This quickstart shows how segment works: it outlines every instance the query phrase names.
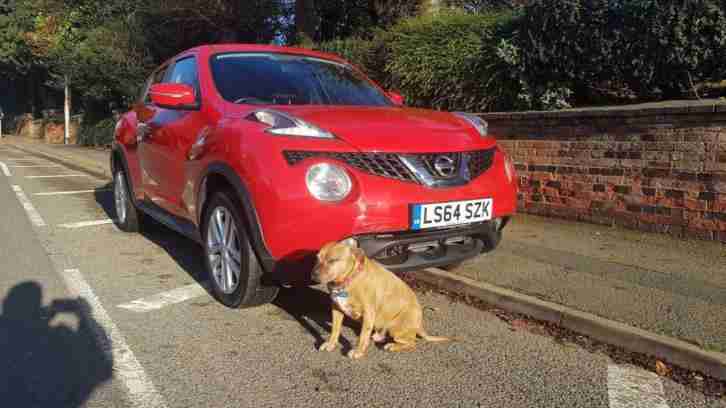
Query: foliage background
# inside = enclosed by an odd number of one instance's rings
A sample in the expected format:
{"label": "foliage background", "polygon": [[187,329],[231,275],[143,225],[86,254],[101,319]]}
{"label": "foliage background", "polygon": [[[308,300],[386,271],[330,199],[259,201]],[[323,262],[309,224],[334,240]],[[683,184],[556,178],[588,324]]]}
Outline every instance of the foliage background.
{"label": "foliage background", "polygon": [[[89,0],[0,0],[0,85],[11,82],[17,89],[18,113],[28,112],[38,117],[45,108],[60,108],[58,92],[67,77],[70,81],[74,97],[74,111],[84,112],[84,129],[96,129],[96,123],[110,117],[112,108],[125,109],[135,98],[146,75],[161,62],[187,48],[206,43],[235,42],[298,44],[344,55],[385,87],[400,91],[411,105],[440,109],[472,111],[554,109],[597,104],[614,104],[675,98],[723,95],[726,60],[726,0],[445,0],[441,11],[433,12],[424,6],[431,0]],[[301,9],[305,18],[296,20]],[[95,130],[88,130],[91,141]]]}

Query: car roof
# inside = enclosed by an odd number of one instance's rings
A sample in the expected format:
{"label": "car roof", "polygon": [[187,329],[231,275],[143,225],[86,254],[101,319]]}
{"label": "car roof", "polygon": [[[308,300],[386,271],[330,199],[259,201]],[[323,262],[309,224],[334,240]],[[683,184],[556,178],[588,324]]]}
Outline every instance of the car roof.
{"label": "car roof", "polygon": [[211,55],[224,53],[245,52],[254,52],[275,53],[299,55],[325,59],[345,64],[349,64],[349,62],[333,54],[319,52],[304,48],[254,44],[246,44],[239,43],[235,44],[211,44],[198,46],[184,51],[167,60],[164,64],[169,63],[184,55],[194,54]]}

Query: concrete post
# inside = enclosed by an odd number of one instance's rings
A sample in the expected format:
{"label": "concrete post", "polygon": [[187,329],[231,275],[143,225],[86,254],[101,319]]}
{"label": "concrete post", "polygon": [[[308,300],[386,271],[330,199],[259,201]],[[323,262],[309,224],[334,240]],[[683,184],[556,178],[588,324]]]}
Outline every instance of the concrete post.
{"label": "concrete post", "polygon": [[71,98],[69,84],[70,80],[67,74],[65,77],[64,92],[65,96],[64,101],[64,124],[65,122],[64,131],[64,144],[69,144],[70,136],[70,118],[71,102]]}

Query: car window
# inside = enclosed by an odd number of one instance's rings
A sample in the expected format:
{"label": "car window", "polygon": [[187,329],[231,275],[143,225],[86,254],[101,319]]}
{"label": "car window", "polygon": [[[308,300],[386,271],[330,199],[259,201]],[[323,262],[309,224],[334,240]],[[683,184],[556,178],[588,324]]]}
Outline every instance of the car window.
{"label": "car window", "polygon": [[211,59],[212,77],[221,96],[228,101],[235,103],[280,105],[346,105],[369,106],[387,106],[392,104],[379,89],[373,85],[371,81],[354,71],[347,65],[322,59],[296,55],[252,53],[219,54]]}
{"label": "car window", "polygon": [[185,84],[190,86],[195,90],[195,94],[199,97],[199,86],[196,59],[193,57],[188,57],[177,61],[164,82]]}
{"label": "car window", "polygon": [[168,70],[168,66],[164,66],[159,69],[151,75],[146,84],[143,93],[142,101],[143,99],[144,104],[150,104],[151,100],[149,94],[149,90],[152,84],[156,84],[162,82],[166,73]]}

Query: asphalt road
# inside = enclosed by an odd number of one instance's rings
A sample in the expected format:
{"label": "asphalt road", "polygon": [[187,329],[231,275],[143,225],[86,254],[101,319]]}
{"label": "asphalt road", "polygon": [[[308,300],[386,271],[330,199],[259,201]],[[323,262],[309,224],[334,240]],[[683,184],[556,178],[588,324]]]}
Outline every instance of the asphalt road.
{"label": "asphalt road", "polygon": [[374,347],[362,361],[350,361],[344,354],[356,338],[352,323],[343,332],[343,347],[332,354],[315,351],[329,331],[329,297],[319,288],[284,289],[276,303],[249,310],[229,310],[220,305],[199,285],[207,280],[201,265],[201,248],[161,226],[149,222],[143,234],[123,234],[108,220],[114,217],[112,195],[107,181],[68,169],[0,144],[0,369],[0,401],[8,406],[171,407],[316,407],[325,406],[440,407],[726,407],[726,401],[710,399],[693,390],[638,368],[615,364],[608,356],[523,330],[515,330],[494,315],[435,294],[420,293],[427,327],[432,334],[456,336],[462,340],[448,344],[423,344],[413,353],[393,354]]}

